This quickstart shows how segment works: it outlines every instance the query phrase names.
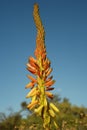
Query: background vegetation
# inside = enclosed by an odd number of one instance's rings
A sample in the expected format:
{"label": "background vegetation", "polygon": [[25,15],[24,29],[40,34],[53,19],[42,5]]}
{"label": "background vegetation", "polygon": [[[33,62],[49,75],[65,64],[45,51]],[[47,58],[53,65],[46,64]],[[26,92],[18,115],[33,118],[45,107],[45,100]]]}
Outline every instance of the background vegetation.
{"label": "background vegetation", "polygon": [[[50,101],[52,102],[59,108],[60,112],[57,116],[57,119],[56,119],[59,126],[59,128],[57,130],[83,130],[87,130],[87,108],[83,106],[78,107],[80,106],[72,105],[69,101],[69,99],[65,98],[61,99],[61,97],[56,95],[55,95],[53,100]],[[10,113],[7,117],[5,113],[1,112],[0,115],[0,130],[43,130],[42,123],[42,118],[36,116],[35,114],[28,110],[26,108],[27,103],[26,102],[22,102],[21,104],[21,108],[20,111],[16,112],[17,113],[13,112],[10,112]],[[56,130],[55,128],[52,127],[52,130]]]}

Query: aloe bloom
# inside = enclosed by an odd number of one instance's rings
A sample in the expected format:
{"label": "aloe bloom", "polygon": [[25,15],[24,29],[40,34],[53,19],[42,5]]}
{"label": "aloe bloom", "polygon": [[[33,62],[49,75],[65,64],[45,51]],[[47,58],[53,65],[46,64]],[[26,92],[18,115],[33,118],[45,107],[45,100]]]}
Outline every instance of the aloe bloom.
{"label": "aloe bloom", "polygon": [[48,102],[48,98],[53,99],[53,95],[50,91],[54,89],[52,86],[55,82],[53,79],[53,76],[50,76],[51,72],[52,72],[52,68],[50,66],[51,64],[48,58],[47,57],[46,49],[45,44],[45,34],[44,27],[43,27],[39,13],[39,9],[38,4],[34,4],[34,8],[33,15],[35,24],[37,29],[36,46],[35,53],[35,57],[29,57],[29,60],[27,64],[27,70],[33,74],[33,76],[29,75],[28,76],[31,82],[29,82],[26,86],[26,88],[30,88],[30,90],[26,97],[27,98],[31,98],[31,102],[28,104],[27,108],[34,111],[37,115],[41,116],[43,120],[43,127],[48,130],[50,129],[50,125],[53,118],[53,122],[56,127],[58,127],[55,121],[56,113],[60,111],[58,109],[53,103],[49,102],[51,103]]}

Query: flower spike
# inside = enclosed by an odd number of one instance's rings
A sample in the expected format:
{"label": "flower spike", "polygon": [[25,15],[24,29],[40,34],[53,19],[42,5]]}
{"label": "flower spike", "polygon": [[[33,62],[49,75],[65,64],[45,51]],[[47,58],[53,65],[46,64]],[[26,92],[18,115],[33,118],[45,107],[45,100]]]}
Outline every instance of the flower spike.
{"label": "flower spike", "polygon": [[39,8],[38,4],[34,4],[33,16],[37,31],[36,42],[36,48],[34,54],[35,54],[35,58],[31,56],[30,55],[27,65],[27,70],[33,74],[34,76],[27,75],[31,82],[27,84],[25,88],[29,88],[31,89],[29,93],[27,94],[26,98],[31,98],[31,102],[29,103],[27,107],[31,110],[31,109],[37,114],[41,116],[42,116],[43,120],[43,126],[45,129],[50,127],[51,120],[56,116],[55,112],[59,112],[58,108],[53,104],[51,103],[49,103],[48,98],[53,99],[53,95],[50,91],[54,89],[55,88],[51,87],[55,82],[52,78],[54,77],[49,75],[52,73],[51,63],[47,57],[45,42],[45,33],[39,13]]}

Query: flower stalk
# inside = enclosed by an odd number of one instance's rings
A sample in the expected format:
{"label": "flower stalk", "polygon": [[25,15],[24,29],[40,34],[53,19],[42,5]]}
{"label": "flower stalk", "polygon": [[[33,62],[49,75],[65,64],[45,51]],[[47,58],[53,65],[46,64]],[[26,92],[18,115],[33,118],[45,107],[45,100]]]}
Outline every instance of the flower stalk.
{"label": "flower stalk", "polygon": [[39,13],[39,8],[38,4],[34,4],[33,16],[37,31],[36,42],[36,48],[34,53],[35,55],[35,57],[29,57],[29,59],[27,65],[27,70],[33,74],[35,76],[32,76],[28,75],[28,79],[29,78],[31,82],[28,83],[25,88],[27,88],[31,89],[27,95],[26,98],[31,98],[31,102],[28,104],[27,108],[34,111],[37,115],[41,116],[43,120],[43,126],[45,130],[50,130],[50,125],[53,118],[54,125],[57,127],[58,127],[55,121],[55,118],[56,114],[54,114],[59,112],[59,111],[57,107],[53,104],[49,102],[48,103],[48,98],[53,99],[53,95],[50,91],[54,89],[55,88],[51,87],[55,82],[55,80],[53,80],[53,76],[50,76],[51,72],[52,72],[51,63],[47,57],[45,42],[45,33]]}

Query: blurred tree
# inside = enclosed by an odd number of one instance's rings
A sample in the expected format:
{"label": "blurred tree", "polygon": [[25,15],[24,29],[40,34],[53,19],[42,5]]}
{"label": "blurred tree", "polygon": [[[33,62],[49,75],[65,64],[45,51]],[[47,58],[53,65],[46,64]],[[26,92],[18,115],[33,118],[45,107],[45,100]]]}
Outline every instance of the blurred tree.
{"label": "blurred tree", "polygon": [[26,110],[27,109],[27,105],[26,101],[23,101],[21,104],[21,106],[22,110]]}
{"label": "blurred tree", "polygon": [[[69,99],[65,98],[61,99],[60,97],[61,100],[58,100],[59,97],[56,96],[58,95],[54,96],[54,100],[52,100],[55,105],[59,108],[60,112],[57,116],[56,122],[57,122],[59,126],[60,127],[56,129],[52,124],[52,121],[51,123],[52,129],[50,130],[87,130],[87,108],[86,108],[82,106],[80,107],[75,105],[74,107],[69,101]],[[0,115],[0,130],[43,130],[42,123],[43,125],[42,121],[42,118],[33,113],[34,114],[29,114],[28,112],[26,118],[24,118],[21,116],[21,112],[26,111],[25,107],[27,104],[26,102],[22,102],[21,105],[21,110],[15,113],[11,110],[10,114],[7,117],[6,114],[1,112]],[[21,111],[22,110],[24,111]]]}
{"label": "blurred tree", "polygon": [[0,125],[0,130],[12,130],[16,129],[20,126],[21,120],[21,115],[18,113],[12,113],[14,114],[11,113],[10,115],[6,117],[6,115],[4,114],[0,114],[1,119],[0,117],[1,120]]}

